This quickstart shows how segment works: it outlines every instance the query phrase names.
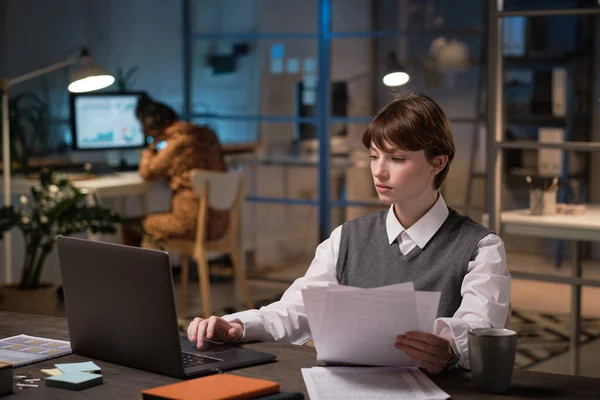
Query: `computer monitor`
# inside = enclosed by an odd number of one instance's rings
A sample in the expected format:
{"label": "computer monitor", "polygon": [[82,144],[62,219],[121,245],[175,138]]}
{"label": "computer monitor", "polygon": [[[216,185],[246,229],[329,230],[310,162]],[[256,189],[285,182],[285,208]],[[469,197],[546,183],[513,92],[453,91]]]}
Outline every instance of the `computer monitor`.
{"label": "computer monitor", "polygon": [[72,150],[112,150],[141,148],[145,146],[146,139],[141,126],[135,115],[135,109],[138,101],[143,93],[139,92],[107,93],[91,93],[71,94]]}

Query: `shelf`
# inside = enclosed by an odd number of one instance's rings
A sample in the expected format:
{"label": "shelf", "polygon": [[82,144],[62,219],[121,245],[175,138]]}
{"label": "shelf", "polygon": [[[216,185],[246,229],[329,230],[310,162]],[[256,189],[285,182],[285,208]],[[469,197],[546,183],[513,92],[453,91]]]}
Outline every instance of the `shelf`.
{"label": "shelf", "polygon": [[586,16],[596,14],[600,14],[600,8],[572,8],[568,9],[541,9],[519,10],[512,10],[500,11],[496,14],[500,17],[505,17],[524,16],[528,17],[543,16],[556,16],[575,15],[579,15]]}
{"label": "shelf", "polygon": [[[505,174],[516,177],[524,177],[528,176],[532,178],[532,180],[544,180],[553,179],[555,176],[539,175],[536,170],[529,170],[525,168],[510,168]],[[559,179],[561,182],[567,179],[587,179],[586,175],[582,173],[576,174],[566,174],[565,176],[559,175]]]}
{"label": "shelf", "polygon": [[600,142],[578,142],[548,143],[533,141],[506,141],[502,142],[496,142],[496,147],[502,149],[554,149],[572,151],[593,152],[600,151]]}
{"label": "shelf", "polygon": [[523,114],[519,115],[518,114],[508,113],[506,116],[506,122],[510,124],[527,125],[541,125],[551,127],[564,127],[566,124],[566,117],[559,117],[548,115],[539,115],[531,114],[527,115]]}
{"label": "shelf", "polygon": [[503,57],[503,62],[506,67],[525,67],[547,69],[551,69],[557,67],[567,67],[584,55],[580,53],[574,53],[574,54],[559,56],[525,56],[517,57],[511,56]]}

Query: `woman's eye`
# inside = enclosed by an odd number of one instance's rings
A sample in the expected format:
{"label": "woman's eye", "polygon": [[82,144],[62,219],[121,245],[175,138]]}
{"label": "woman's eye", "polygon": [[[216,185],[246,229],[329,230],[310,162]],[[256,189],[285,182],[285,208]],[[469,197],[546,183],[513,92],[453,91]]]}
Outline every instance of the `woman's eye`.
{"label": "woman's eye", "polygon": [[405,160],[404,158],[398,157],[392,157],[392,161],[397,162],[404,162]]}
{"label": "woman's eye", "polygon": [[371,160],[373,160],[377,159],[377,156],[373,155],[371,155],[369,156]]}

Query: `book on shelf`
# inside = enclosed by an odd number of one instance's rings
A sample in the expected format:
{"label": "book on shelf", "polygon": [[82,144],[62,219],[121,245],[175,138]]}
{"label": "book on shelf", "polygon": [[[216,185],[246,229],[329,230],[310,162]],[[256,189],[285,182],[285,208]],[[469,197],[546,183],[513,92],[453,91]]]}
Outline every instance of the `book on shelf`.
{"label": "book on shelf", "polygon": [[32,336],[22,334],[16,336],[0,339],[0,362],[11,364],[15,368],[47,360],[67,355],[72,353],[69,341],[58,340]]}
{"label": "book on shelf", "polygon": [[558,67],[552,69],[552,77],[551,75],[552,83],[552,92],[551,96],[552,102],[552,115],[556,117],[562,117],[566,116],[566,105],[567,97],[566,99],[567,71],[565,68]]}

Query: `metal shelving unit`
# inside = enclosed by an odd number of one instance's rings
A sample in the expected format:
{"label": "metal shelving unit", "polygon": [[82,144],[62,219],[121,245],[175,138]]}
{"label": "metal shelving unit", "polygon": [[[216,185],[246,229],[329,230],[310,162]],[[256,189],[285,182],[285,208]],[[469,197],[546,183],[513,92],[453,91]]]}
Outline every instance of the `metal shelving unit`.
{"label": "metal shelving unit", "polygon": [[[486,167],[488,172],[487,197],[488,227],[493,231],[500,232],[502,226],[501,221],[502,204],[501,197],[504,150],[509,149],[559,149],[565,151],[574,151],[585,152],[600,151],[600,142],[581,142],[541,143],[533,141],[506,142],[504,132],[504,100],[502,26],[502,18],[515,16],[538,17],[573,15],[583,16],[600,15],[600,8],[545,9],[510,11],[504,11],[501,7],[502,1],[494,0],[489,0],[488,15],[488,23],[489,29],[488,44],[488,124],[486,149],[487,153],[487,160]],[[580,254],[581,242],[575,242],[573,258],[574,262],[571,277],[546,274],[535,274],[519,272],[512,273],[512,277],[548,282],[557,282],[571,285],[571,317],[570,321],[571,371],[574,375],[579,375],[579,341],[581,318],[581,286],[599,286],[600,281],[581,280],[581,259]],[[566,126],[567,130],[572,127]]]}

